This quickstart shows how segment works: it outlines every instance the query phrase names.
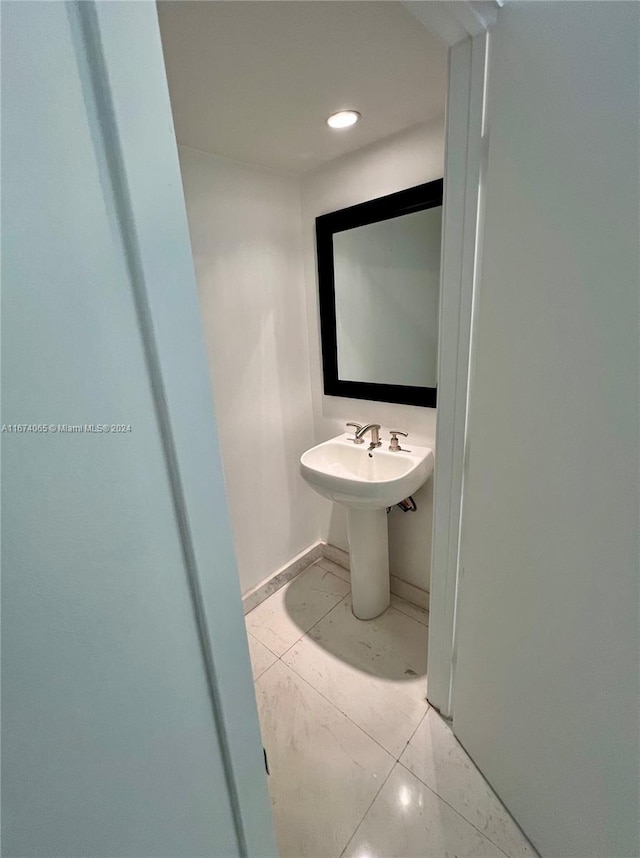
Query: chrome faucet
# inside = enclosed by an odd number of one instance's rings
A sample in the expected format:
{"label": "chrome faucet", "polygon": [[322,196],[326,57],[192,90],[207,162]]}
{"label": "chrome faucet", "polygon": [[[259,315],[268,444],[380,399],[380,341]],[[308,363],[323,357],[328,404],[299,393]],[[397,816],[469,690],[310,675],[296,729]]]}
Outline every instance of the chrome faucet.
{"label": "chrome faucet", "polygon": [[388,449],[392,452],[398,452],[403,450],[398,440],[398,434],[408,438],[408,433],[401,430],[390,430],[391,434],[390,444]]}
{"label": "chrome faucet", "polygon": [[371,450],[381,446],[381,442],[379,436],[380,425],[371,423],[363,426],[356,430],[355,435],[355,440],[360,443],[364,435],[367,431],[371,430],[371,442],[368,449]]}
{"label": "chrome faucet", "polygon": [[352,439],[355,444],[363,444],[363,438],[358,436],[358,432],[362,429],[362,425],[354,422],[348,422],[345,427],[353,427],[355,431],[354,438]]}

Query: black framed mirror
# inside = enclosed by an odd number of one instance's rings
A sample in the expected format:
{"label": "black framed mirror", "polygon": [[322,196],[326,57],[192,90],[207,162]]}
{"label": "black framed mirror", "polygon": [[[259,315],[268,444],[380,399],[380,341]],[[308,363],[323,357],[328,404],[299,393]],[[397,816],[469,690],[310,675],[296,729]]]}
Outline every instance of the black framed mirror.
{"label": "black framed mirror", "polygon": [[433,181],[316,218],[316,234],[324,392],[329,395],[431,407],[436,407],[437,350],[443,179]]}

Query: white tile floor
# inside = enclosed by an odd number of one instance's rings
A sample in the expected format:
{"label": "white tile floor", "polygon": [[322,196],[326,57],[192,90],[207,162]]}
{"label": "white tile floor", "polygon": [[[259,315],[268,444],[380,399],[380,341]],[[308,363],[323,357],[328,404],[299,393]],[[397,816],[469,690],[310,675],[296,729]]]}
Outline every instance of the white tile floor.
{"label": "white tile floor", "polygon": [[248,614],[246,621],[263,741],[267,750],[270,769],[269,786],[281,858],[455,858],[521,858],[537,855],[454,737],[449,727],[426,702],[427,613],[393,596],[391,606],[380,618],[362,623],[352,615],[347,572],[323,558]]}

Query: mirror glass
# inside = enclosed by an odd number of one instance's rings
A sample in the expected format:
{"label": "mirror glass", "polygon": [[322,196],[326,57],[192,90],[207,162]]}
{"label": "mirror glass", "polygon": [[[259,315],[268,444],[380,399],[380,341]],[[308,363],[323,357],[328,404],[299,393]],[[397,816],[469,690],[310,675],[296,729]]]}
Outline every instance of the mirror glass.
{"label": "mirror glass", "polygon": [[334,259],[338,376],[342,380],[410,386],[435,387],[437,373],[438,305],[442,208],[438,207],[343,231],[334,235]]}
{"label": "mirror glass", "polygon": [[436,395],[442,200],[442,180],[417,187],[317,218],[318,262],[325,394],[435,406]]}

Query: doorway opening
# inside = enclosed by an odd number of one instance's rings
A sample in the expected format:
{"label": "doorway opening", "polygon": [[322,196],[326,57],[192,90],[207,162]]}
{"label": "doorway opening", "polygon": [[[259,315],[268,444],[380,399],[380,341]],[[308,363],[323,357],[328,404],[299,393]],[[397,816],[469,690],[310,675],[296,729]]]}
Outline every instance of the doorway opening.
{"label": "doorway opening", "polygon": [[[437,408],[331,394],[324,385],[315,228],[317,218],[443,179],[448,49],[400,3],[303,2],[188,3],[161,2],[158,10],[239,572],[261,729],[269,766],[269,786],[282,856],[360,854],[372,838],[384,855],[397,848],[399,828],[380,821],[400,809],[407,853],[424,837],[422,809],[445,820],[437,836],[470,845],[484,842],[473,820],[449,815],[448,802],[422,764],[428,747],[439,765],[458,750],[452,733],[427,701],[427,651],[433,521],[433,478],[420,487],[408,514],[393,506],[388,515],[391,604],[379,617],[363,622],[353,615],[346,509],[315,494],[299,475],[302,452],[345,431],[347,422],[380,427],[386,450],[392,432],[408,432],[401,445],[435,448]],[[421,270],[402,236],[392,242],[393,269],[387,258],[371,263],[383,321],[397,307],[402,274],[414,289]],[[374,345],[387,356],[386,367],[408,350],[417,314],[410,299],[404,306],[404,336],[397,342],[383,331]],[[358,113],[353,126],[335,129],[326,120],[341,109]],[[440,294],[440,338],[449,305]],[[442,340],[438,349],[438,387],[443,382]],[[357,308],[374,302],[374,291]]]}

